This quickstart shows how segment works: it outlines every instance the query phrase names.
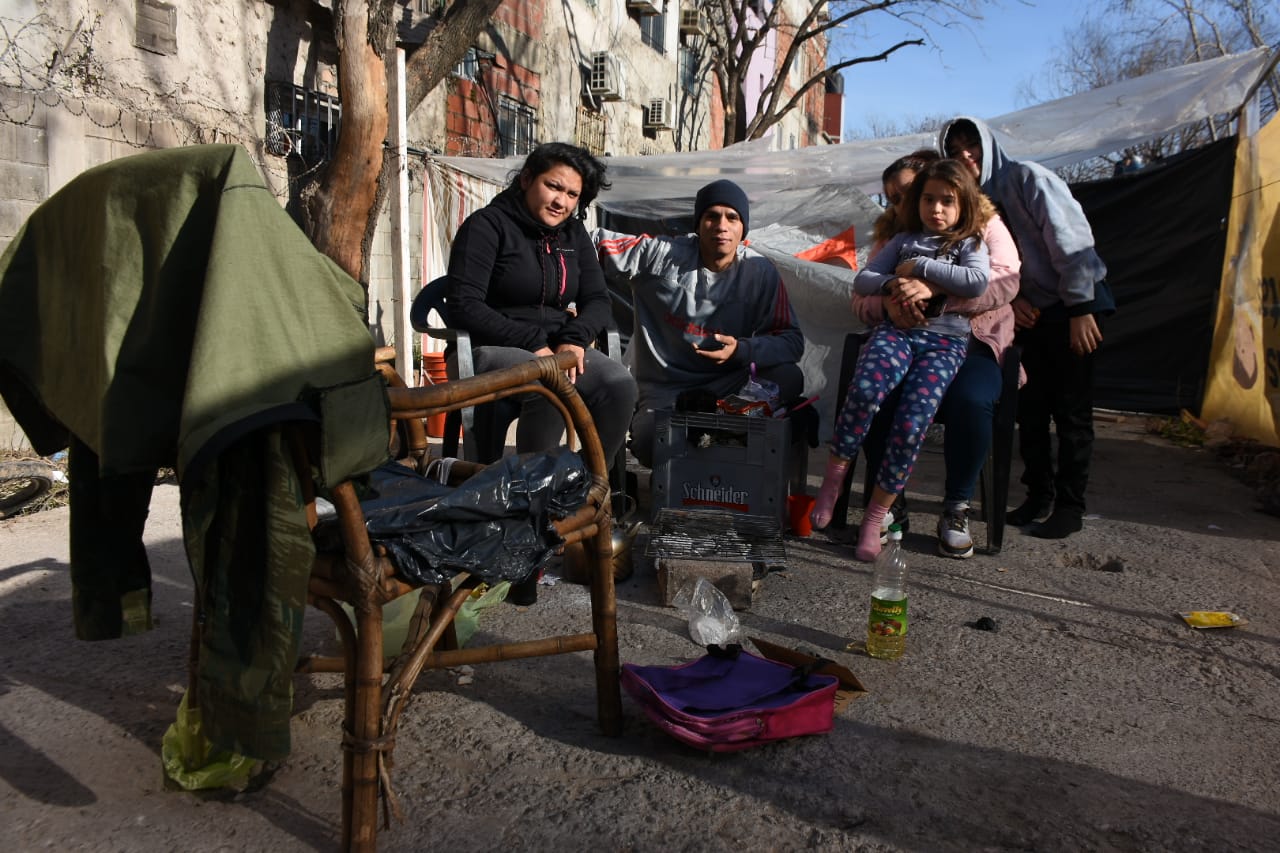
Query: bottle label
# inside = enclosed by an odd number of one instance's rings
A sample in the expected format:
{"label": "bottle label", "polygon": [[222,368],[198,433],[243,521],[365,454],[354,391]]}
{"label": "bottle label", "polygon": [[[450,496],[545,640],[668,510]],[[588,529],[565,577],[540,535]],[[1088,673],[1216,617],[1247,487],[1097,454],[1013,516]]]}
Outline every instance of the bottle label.
{"label": "bottle label", "polygon": [[868,628],[870,633],[887,637],[900,637],[906,635],[908,628],[908,616],[907,599],[895,600],[882,599],[872,596]]}

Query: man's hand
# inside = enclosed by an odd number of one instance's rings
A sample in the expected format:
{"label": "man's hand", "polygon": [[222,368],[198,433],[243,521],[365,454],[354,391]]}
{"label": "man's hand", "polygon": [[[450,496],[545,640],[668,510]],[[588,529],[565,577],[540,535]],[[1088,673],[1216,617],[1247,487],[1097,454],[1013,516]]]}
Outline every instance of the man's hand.
{"label": "man's hand", "polygon": [[692,346],[700,356],[718,364],[723,364],[731,358],[736,351],[738,340],[733,336],[721,334],[713,334],[711,338],[724,345],[718,349],[703,349],[697,343]]}
{"label": "man's hand", "polygon": [[575,355],[577,362],[577,366],[567,371],[567,375],[571,383],[575,383],[578,376],[585,372],[585,348],[569,343],[562,343],[556,346],[556,353],[565,352],[571,352]]}
{"label": "man's hand", "polygon": [[916,277],[917,258],[913,258],[900,262],[895,270],[895,275],[901,278],[911,278]]}
{"label": "man's hand", "polygon": [[920,302],[912,302],[904,304],[898,302],[896,298],[887,296],[881,297],[885,314],[898,329],[910,329],[923,323],[925,319]]}
{"label": "man's hand", "polygon": [[1086,314],[1070,318],[1070,346],[1073,353],[1079,356],[1083,356],[1095,351],[1103,339],[1093,314]]}
{"label": "man's hand", "polygon": [[1019,329],[1028,329],[1035,326],[1039,316],[1039,310],[1023,297],[1017,296],[1011,303],[1015,320],[1015,327]]}

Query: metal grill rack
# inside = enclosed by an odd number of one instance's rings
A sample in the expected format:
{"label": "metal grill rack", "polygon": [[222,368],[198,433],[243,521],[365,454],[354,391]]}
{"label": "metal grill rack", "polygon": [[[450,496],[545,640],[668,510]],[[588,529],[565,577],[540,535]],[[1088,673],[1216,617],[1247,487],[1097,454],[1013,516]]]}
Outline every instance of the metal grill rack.
{"label": "metal grill rack", "polygon": [[706,559],[721,562],[746,562],[771,567],[786,566],[786,550],[780,524],[775,517],[710,510],[688,510],[665,508],[660,510],[653,524],[653,532],[645,551],[646,557],[673,559]]}

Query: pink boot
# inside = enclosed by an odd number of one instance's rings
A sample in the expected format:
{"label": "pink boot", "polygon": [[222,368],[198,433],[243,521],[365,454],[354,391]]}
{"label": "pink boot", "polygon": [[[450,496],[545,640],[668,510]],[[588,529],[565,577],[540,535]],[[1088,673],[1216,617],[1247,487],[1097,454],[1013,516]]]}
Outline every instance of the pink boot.
{"label": "pink boot", "polygon": [[855,551],[855,557],[859,560],[865,562],[873,562],[881,551],[880,536],[883,523],[889,509],[872,501],[866,508],[863,520],[859,529],[858,541]]}
{"label": "pink boot", "polygon": [[837,500],[850,464],[848,460],[832,454],[829,458],[824,474],[823,482],[815,499],[814,507],[810,515],[812,527],[817,530],[825,529],[831,521],[834,505]]}

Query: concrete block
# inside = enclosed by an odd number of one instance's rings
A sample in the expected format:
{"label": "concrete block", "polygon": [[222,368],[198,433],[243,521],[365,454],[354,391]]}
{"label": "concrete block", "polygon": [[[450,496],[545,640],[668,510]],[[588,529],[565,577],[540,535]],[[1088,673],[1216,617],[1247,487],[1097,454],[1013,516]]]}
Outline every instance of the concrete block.
{"label": "concrete block", "polygon": [[665,606],[671,606],[675,595],[687,584],[694,583],[700,577],[706,579],[722,592],[735,610],[750,610],[753,597],[753,567],[751,563],[739,562],[717,562],[676,558],[659,558],[657,562],[657,575],[659,596]]}
{"label": "concrete block", "polygon": [[0,198],[22,201],[40,202],[47,197],[46,186],[47,169],[45,167],[7,161],[0,161]]}
{"label": "concrete block", "polygon": [[[14,237],[20,227],[37,207],[38,203],[0,199],[0,242],[6,243]],[[0,247],[1,253],[4,247]]]}

